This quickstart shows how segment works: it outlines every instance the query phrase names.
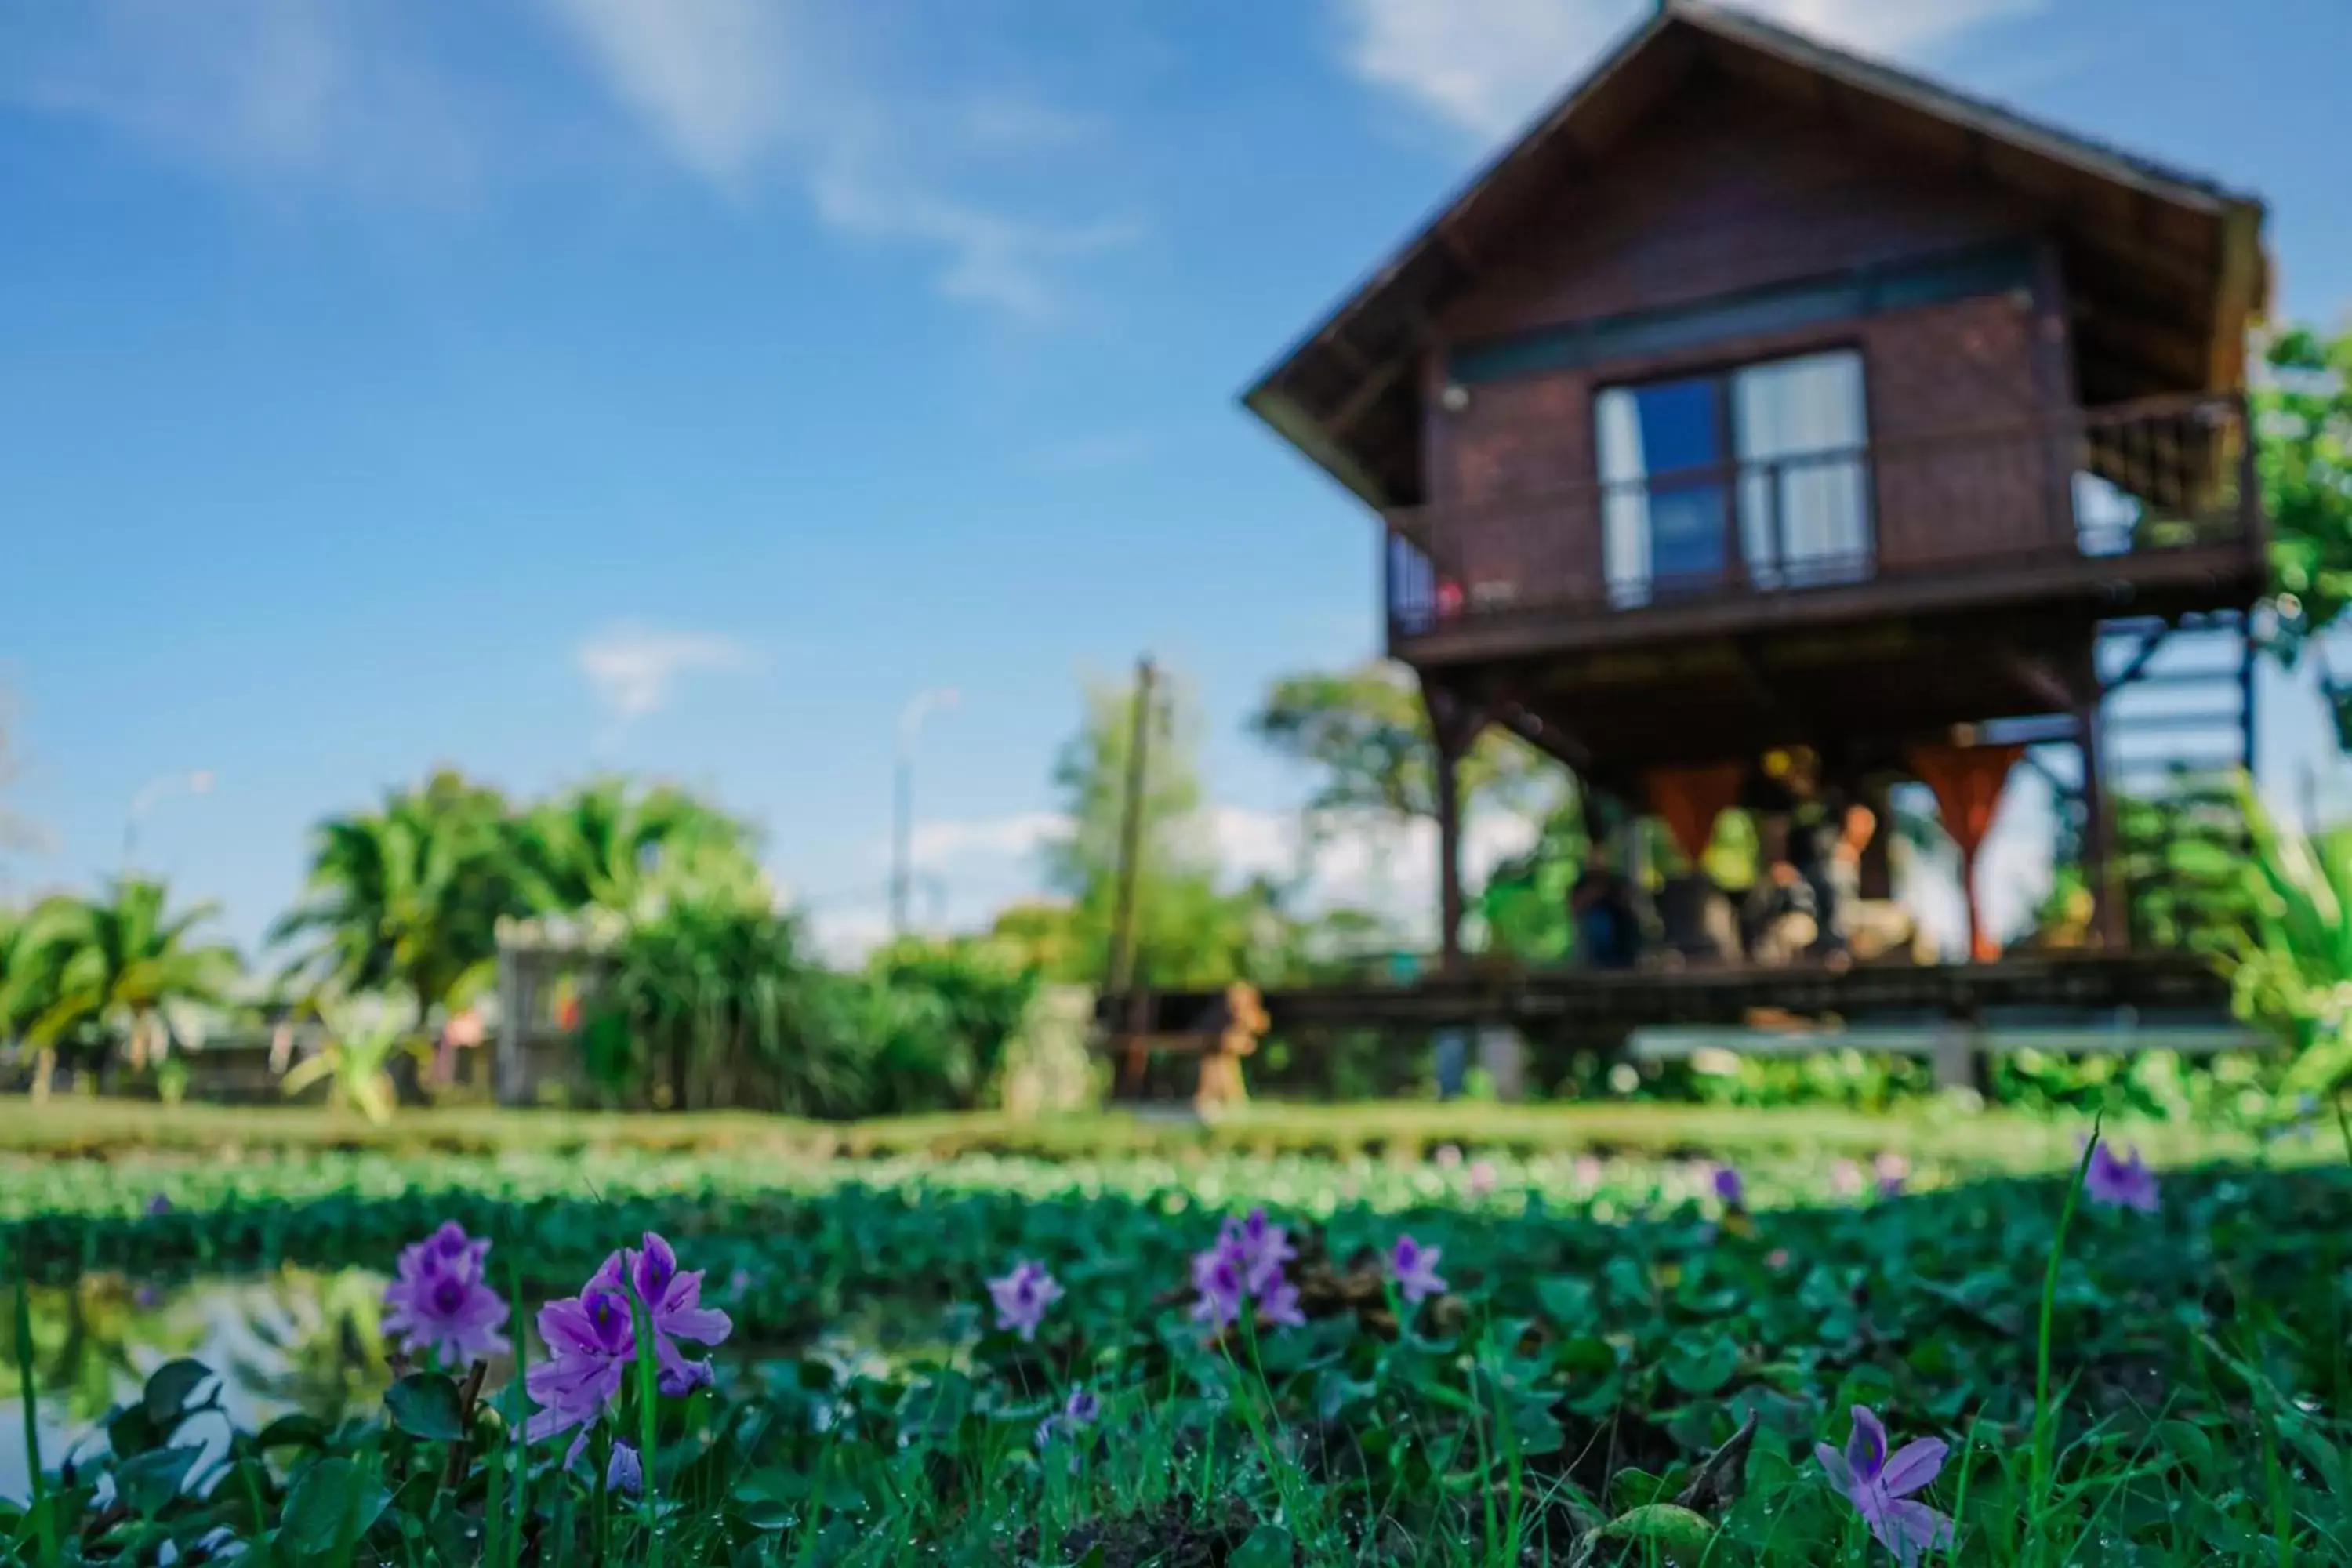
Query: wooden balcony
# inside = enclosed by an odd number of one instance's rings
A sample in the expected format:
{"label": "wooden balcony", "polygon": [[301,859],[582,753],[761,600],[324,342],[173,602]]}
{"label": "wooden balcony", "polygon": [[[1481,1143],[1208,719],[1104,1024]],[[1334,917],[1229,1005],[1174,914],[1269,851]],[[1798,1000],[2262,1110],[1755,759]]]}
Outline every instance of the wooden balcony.
{"label": "wooden balcony", "polygon": [[2080,606],[2085,615],[2200,610],[2250,603],[2265,581],[2265,530],[2242,396],[2174,396],[2021,422],[1887,437],[1864,445],[1529,495],[1426,506],[1387,514],[1385,560],[1390,650],[1415,663],[1440,664],[1766,629],[1997,607]]}

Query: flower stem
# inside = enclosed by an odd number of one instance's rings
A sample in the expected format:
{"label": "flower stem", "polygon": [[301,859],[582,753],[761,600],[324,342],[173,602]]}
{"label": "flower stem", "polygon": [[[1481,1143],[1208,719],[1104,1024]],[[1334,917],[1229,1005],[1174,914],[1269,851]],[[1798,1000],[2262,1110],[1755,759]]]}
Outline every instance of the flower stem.
{"label": "flower stem", "polygon": [[2038,1541],[2053,1480],[2057,1412],[2051,1405],[2049,1388],[2055,1300],[2066,1235],[2103,1131],[2103,1112],[2095,1121],[2091,1138],[2086,1142],[2062,1205],[2044,1279],[2040,1305],[2035,1381],[2035,1409],[2030,1495]]}
{"label": "flower stem", "polygon": [[648,1304],[643,1300],[630,1270],[624,1271],[632,1308],[635,1353],[640,1472],[639,1504],[647,1538],[646,1568],[661,1568],[663,1559],[662,1540],[659,1532],[655,1474],[657,1434],[657,1392],[656,1337]]}

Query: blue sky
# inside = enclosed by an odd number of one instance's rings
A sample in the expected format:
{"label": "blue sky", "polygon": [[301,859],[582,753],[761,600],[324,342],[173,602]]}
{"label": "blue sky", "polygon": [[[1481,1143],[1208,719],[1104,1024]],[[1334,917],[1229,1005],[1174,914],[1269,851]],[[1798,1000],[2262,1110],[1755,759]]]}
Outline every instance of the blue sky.
{"label": "blue sky", "polygon": [[[250,942],[297,889],[307,825],[443,762],[527,793],[610,766],[696,781],[766,828],[771,863],[845,942],[878,924],[897,715],[919,689],[961,691],[921,739],[922,840],[949,918],[968,919],[1029,884],[1053,752],[1077,720],[1079,682],[1153,648],[1192,679],[1209,717],[1208,780],[1238,858],[1272,859],[1302,782],[1255,752],[1238,721],[1273,673],[1360,658],[1374,646],[1371,536],[1355,504],[1237,410],[1235,391],[1642,6],[1630,0],[88,0],[0,12],[0,663],[25,767],[11,798],[47,840],[7,865],[0,892],[83,881],[117,864],[130,804],[153,778],[210,769],[210,794],[160,795],[141,825],[141,860],[225,906],[229,934]],[[2289,309],[2332,319],[2352,302],[2352,213],[2342,177],[2352,11],[2339,0],[2249,0],[2225,22],[2208,0],[1781,0],[1761,8],[2103,137],[2263,192]],[[2294,773],[2307,699],[2280,689],[2266,767]],[[1329,875],[1360,882],[1384,857],[1374,846]]]}

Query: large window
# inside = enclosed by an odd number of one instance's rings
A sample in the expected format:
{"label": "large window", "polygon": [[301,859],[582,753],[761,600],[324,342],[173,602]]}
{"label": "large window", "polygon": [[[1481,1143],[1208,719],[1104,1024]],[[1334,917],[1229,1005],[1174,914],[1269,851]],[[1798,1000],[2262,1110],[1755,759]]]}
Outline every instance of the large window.
{"label": "large window", "polygon": [[1872,553],[1863,373],[1858,353],[1837,351],[1750,365],[1730,373],[1610,388],[1600,394],[1596,413],[1603,498],[1604,565],[1612,601],[1624,605],[1722,588],[1740,580],[1763,589],[1852,581],[1869,575]]}

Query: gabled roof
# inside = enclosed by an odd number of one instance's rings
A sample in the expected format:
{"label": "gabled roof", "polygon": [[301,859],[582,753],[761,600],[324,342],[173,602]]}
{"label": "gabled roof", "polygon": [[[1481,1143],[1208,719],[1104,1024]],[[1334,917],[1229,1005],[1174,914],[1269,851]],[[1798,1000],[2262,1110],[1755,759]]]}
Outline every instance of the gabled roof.
{"label": "gabled roof", "polygon": [[[1836,115],[1878,142],[1969,172],[2034,205],[2061,246],[2074,292],[2096,296],[2110,287],[2120,304],[2101,310],[2102,329],[2120,351],[2113,368],[2093,361],[2084,343],[2084,398],[2093,403],[2147,393],[2229,389],[2242,383],[2244,332],[2268,289],[2259,199],[2037,121],[1888,66],[1703,0],[1660,0],[1660,6],[1244,394],[1245,405],[1342,483],[1379,509],[1412,504],[1421,498],[1419,357],[1433,317],[1477,286],[1482,259],[1498,253],[1533,210],[1591,166],[1701,67]],[[2168,240],[2116,233],[2116,212],[2159,209],[2163,223],[2123,226],[2168,237],[2192,233],[2200,242],[2188,256]],[[2126,352],[2137,334],[2162,339],[2162,352],[2136,356]]]}

